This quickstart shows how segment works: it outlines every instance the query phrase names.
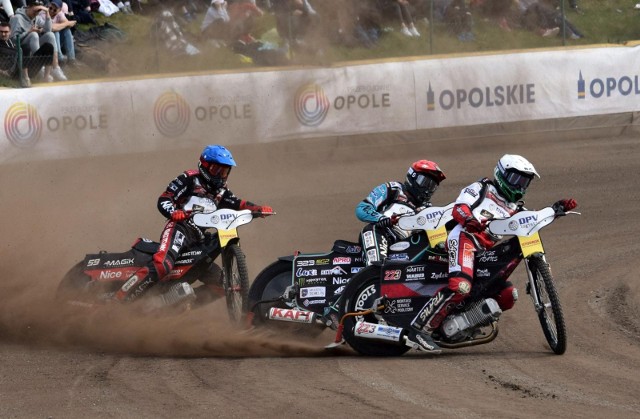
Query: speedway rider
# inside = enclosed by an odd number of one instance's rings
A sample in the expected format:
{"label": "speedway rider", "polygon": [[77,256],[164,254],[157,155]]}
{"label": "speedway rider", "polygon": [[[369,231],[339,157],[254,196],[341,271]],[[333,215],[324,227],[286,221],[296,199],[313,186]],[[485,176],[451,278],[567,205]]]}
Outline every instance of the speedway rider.
{"label": "speedway rider", "polygon": [[[464,188],[457,199],[453,209],[453,218],[458,223],[448,234],[447,245],[449,256],[449,269],[448,286],[443,288],[427,302],[414,319],[407,339],[419,345],[419,349],[430,351],[439,350],[438,346],[433,343],[432,333],[437,329],[453,307],[462,302],[470,293],[474,276],[475,253],[480,250],[490,249],[495,243],[497,238],[486,231],[487,223],[493,218],[504,219],[524,209],[522,200],[531,181],[539,176],[532,164],[522,156],[506,154],[499,161],[494,170],[494,180],[484,178]],[[504,281],[496,291],[495,299],[503,311],[512,308],[518,296],[517,291],[510,281]],[[575,199],[564,199],[554,203],[554,208],[558,207],[565,211],[571,210],[577,206]]]}
{"label": "speedway rider", "polygon": [[[154,255],[146,275],[137,275],[138,280],[131,284],[127,281],[114,297],[119,301],[132,301],[144,294],[154,284],[165,279],[171,271],[178,256],[182,250],[205,239],[204,231],[194,223],[190,216],[190,211],[184,210],[184,206],[193,196],[207,197],[213,200],[218,209],[250,210],[256,213],[272,213],[272,208],[268,206],[260,206],[238,198],[227,188],[227,179],[231,170],[236,164],[230,152],[222,145],[207,145],[201,154],[197,170],[187,170],[171,181],[158,200],[158,210],[168,220],[161,235],[160,247]],[[213,264],[218,280],[212,279],[210,283],[205,284],[214,294],[219,293],[222,272],[219,266]]]}
{"label": "speedway rider", "polygon": [[396,242],[407,238],[410,233],[395,226],[398,218],[396,214],[384,215],[386,211],[395,204],[401,204],[407,206],[409,211],[417,212],[426,207],[431,206],[430,200],[440,183],[446,178],[444,174],[436,163],[428,160],[420,160],[413,163],[409,168],[404,183],[393,181],[382,184],[373,189],[365,199],[360,202],[356,208],[355,213],[359,220],[368,223],[363,229],[360,238],[362,243],[365,262],[367,266],[383,260],[387,257],[388,247]]}

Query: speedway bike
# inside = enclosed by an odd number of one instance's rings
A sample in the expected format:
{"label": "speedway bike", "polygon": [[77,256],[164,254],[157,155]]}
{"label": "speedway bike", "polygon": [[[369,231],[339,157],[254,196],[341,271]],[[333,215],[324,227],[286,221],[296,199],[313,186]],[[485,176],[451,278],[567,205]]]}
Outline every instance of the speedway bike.
{"label": "speedway bike", "polygon": [[[238,228],[251,222],[256,217],[263,217],[274,213],[257,213],[247,210],[218,209],[213,201],[205,197],[192,197],[184,207],[194,224],[204,229],[204,240],[182,250],[166,279],[156,284],[140,299],[146,302],[144,307],[149,310],[162,306],[175,306],[179,304],[187,308],[196,307],[224,297],[230,319],[234,322],[240,322],[246,313],[249,285],[249,278],[246,257],[240,245]],[[145,275],[160,244],[145,238],[138,238],[128,251],[117,253],[103,251],[87,255],[66,274],[58,286],[57,297],[73,305],[91,307],[113,301],[114,294],[124,286],[135,283],[140,275]],[[213,261],[220,257],[222,271]]]}
{"label": "speedway bike", "polygon": [[[279,258],[257,275],[249,291],[249,307],[252,326],[270,325],[275,328],[286,329],[292,332],[315,335],[327,328],[336,329],[339,322],[339,310],[342,294],[353,276],[365,268],[361,243],[336,239],[330,252],[322,253],[299,253]],[[389,246],[387,253],[388,260],[397,261],[446,260],[443,244],[447,235],[446,226],[452,219],[453,203],[443,207],[427,207],[414,214],[413,209],[401,204],[395,204],[385,211],[385,216],[404,214],[396,227],[405,231],[408,237]]]}
{"label": "speedway bike", "polygon": [[[488,222],[488,230],[498,241],[492,248],[475,253],[475,268],[473,286],[469,297],[453,309],[432,335],[436,344],[444,349],[455,349],[484,344],[494,341],[498,334],[498,320],[503,312],[494,298],[523,260],[527,276],[526,292],[530,297],[545,338],[552,352],[561,356],[567,349],[567,332],[559,297],[539,232],[560,217],[578,213],[554,206],[535,211],[521,211],[506,219],[495,219]],[[380,265],[368,267],[357,274],[344,290],[340,311],[341,320],[335,340],[329,347],[334,347],[346,342],[360,354],[374,356],[400,356],[412,348],[421,349],[407,340],[407,331],[418,312],[441,288],[448,285],[448,264],[444,262],[417,263],[388,260]]]}

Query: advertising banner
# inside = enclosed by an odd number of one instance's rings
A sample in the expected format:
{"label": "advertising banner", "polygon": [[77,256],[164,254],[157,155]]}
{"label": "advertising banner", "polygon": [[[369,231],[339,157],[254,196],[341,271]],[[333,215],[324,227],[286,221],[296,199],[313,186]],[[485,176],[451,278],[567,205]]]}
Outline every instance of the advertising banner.
{"label": "advertising banner", "polygon": [[639,111],[640,105],[640,47],[604,47],[416,60],[411,61],[366,63],[325,68],[298,68],[236,73],[202,74],[82,84],[39,85],[29,89],[0,89],[0,115],[4,119],[0,139],[0,162],[50,159],[176,149],[188,146],[216,143],[227,145],[334,136],[474,125]]}

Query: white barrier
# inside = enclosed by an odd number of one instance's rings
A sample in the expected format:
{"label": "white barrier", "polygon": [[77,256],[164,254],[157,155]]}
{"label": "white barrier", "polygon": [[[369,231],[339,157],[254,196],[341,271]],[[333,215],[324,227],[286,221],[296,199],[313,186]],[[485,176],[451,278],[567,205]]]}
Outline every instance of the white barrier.
{"label": "white barrier", "polygon": [[640,105],[640,46],[628,47],[597,46],[589,48],[388,62],[321,68],[203,75],[80,84],[43,85],[29,89],[5,89],[0,91],[0,114],[3,118],[3,136],[0,140],[0,162],[51,159],[177,148],[206,143],[234,144],[275,141],[289,139],[461,126],[639,111]]}

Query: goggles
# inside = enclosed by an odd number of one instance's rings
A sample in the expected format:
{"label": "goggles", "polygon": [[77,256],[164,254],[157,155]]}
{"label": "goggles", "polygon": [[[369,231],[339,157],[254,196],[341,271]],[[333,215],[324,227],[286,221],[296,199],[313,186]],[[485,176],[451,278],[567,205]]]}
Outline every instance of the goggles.
{"label": "goggles", "polygon": [[505,180],[509,185],[525,190],[529,185],[533,178],[533,175],[524,174],[519,172],[512,171],[508,171],[505,175]]}
{"label": "goggles", "polygon": [[420,189],[431,193],[435,192],[438,187],[439,183],[431,176],[426,176],[422,174],[417,174],[415,178],[415,183]]}
{"label": "goggles", "polygon": [[205,165],[205,167],[208,173],[212,176],[216,178],[220,178],[225,179],[227,178],[231,170],[231,166],[224,165],[220,165],[215,163],[209,163]]}

